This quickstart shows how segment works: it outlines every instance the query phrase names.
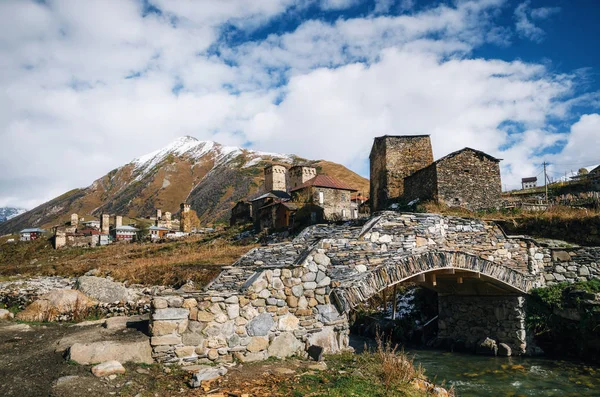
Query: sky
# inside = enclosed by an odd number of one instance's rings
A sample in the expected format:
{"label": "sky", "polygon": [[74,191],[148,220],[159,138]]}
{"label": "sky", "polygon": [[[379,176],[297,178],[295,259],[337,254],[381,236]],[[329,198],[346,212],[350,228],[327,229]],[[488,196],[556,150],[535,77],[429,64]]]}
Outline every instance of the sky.
{"label": "sky", "polygon": [[540,176],[543,162],[548,162],[549,177],[556,178],[568,171],[600,163],[600,14],[600,0],[457,0],[453,1],[377,0],[0,0],[0,205],[31,208],[72,189],[87,186],[111,170],[186,135],[230,145],[338,162],[368,178],[368,156],[374,136],[431,134],[435,159],[466,146],[502,158],[501,167],[504,189],[518,188],[521,177]]}

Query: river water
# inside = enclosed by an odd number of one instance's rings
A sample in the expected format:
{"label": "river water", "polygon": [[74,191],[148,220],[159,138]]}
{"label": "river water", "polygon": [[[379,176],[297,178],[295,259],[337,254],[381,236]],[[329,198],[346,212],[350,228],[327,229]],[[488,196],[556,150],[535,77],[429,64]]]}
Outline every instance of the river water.
{"label": "river water", "polygon": [[406,350],[406,352],[415,357],[415,365],[421,365],[425,370],[425,375],[437,384],[444,382],[446,386],[453,386],[458,397],[509,396],[600,396],[600,367],[596,367],[574,362],[536,358],[506,357],[491,357],[427,350]]}

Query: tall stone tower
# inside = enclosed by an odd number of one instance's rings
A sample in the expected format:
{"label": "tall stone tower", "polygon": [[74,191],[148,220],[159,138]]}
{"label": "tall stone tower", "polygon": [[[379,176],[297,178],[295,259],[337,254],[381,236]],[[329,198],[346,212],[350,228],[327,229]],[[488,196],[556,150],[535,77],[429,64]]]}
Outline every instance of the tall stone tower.
{"label": "tall stone tower", "polygon": [[370,155],[370,203],[372,212],[379,211],[387,208],[389,200],[397,199],[404,194],[404,178],[433,163],[433,156],[431,143],[429,135],[386,136],[376,137],[374,141]]}
{"label": "tall stone tower", "polygon": [[181,203],[180,208],[180,232],[191,233],[192,229],[192,222],[193,222],[190,204],[185,203]]}
{"label": "tall stone tower", "polygon": [[118,228],[122,226],[122,216],[116,215],[115,218],[115,228]]}
{"label": "tall stone tower", "polygon": [[289,175],[290,189],[294,189],[300,186],[307,181],[317,176],[317,171],[314,167],[307,165],[298,165],[290,168]]}
{"label": "tall stone tower", "polygon": [[109,234],[109,229],[110,215],[108,214],[104,214],[104,212],[101,216],[101,233],[104,234]]}
{"label": "tall stone tower", "polygon": [[161,220],[162,216],[162,212],[161,209],[156,209],[156,220]]}
{"label": "tall stone tower", "polygon": [[70,225],[76,227],[78,226],[79,218],[77,214],[76,213],[72,213],[71,216]]}
{"label": "tall stone tower", "polygon": [[265,189],[267,192],[274,191],[286,191],[287,186],[286,188],[287,169],[284,165],[273,164],[265,167],[264,169]]}

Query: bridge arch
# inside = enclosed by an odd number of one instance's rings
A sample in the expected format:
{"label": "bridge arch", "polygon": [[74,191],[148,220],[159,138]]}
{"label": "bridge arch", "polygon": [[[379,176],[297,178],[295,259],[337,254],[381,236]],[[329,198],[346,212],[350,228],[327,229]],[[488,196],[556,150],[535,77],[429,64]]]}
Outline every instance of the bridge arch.
{"label": "bridge arch", "polygon": [[391,258],[374,268],[354,278],[340,282],[338,287],[333,288],[330,296],[333,302],[341,312],[348,312],[361,303],[366,301],[381,291],[396,284],[401,283],[420,275],[449,269],[484,276],[503,286],[514,293],[520,295],[525,294],[536,285],[536,278],[517,271],[507,266],[489,261],[478,256],[458,251],[429,251],[429,252],[408,256]]}

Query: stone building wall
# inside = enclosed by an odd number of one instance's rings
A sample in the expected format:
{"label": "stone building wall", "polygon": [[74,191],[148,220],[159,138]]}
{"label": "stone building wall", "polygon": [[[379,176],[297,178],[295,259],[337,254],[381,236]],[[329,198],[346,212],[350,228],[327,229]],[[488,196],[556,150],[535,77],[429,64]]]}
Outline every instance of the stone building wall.
{"label": "stone building wall", "polygon": [[239,201],[233,208],[231,212],[230,224],[231,226],[235,225],[248,223],[252,222],[252,204],[244,201]]}
{"label": "stone building wall", "polygon": [[290,190],[299,187],[307,181],[317,176],[317,172],[316,168],[308,166],[295,166],[290,169],[288,173],[289,177],[289,184]]}
{"label": "stone building wall", "polygon": [[436,165],[433,164],[416,172],[404,180],[404,193],[403,200],[407,203],[417,199],[421,202],[432,200],[436,200],[438,196],[437,171]]}
{"label": "stone building wall", "polygon": [[438,200],[449,206],[460,206],[472,210],[476,210],[499,207],[501,202],[501,182],[499,162],[477,152],[467,149],[453,156],[442,159],[436,163]]}
{"label": "stone building wall", "polygon": [[404,178],[423,168],[429,166],[433,161],[433,154],[429,135],[416,135],[414,136],[385,136],[375,138],[370,157],[370,192],[371,212],[387,209],[388,201],[404,196]]}
{"label": "stone building wall", "polygon": [[[325,219],[330,220],[346,220],[352,218],[352,211],[351,192],[346,190],[335,189],[319,187],[309,187],[308,190],[313,203],[323,208]],[[319,192],[323,192],[323,203],[320,203],[320,196]],[[343,216],[344,210],[345,212],[345,216]]]}
{"label": "stone building wall", "polygon": [[264,171],[265,191],[268,192],[275,190],[278,191],[286,191],[287,189],[286,183],[287,175],[287,168],[284,166],[275,164],[271,166],[265,167]]}
{"label": "stone building wall", "polygon": [[499,343],[506,343],[511,349],[513,355],[520,355],[526,353],[525,298],[522,296],[457,296],[439,295],[438,300],[438,338],[447,341],[451,344],[461,341],[465,343],[465,348],[474,350],[476,345],[486,338],[490,338]]}

